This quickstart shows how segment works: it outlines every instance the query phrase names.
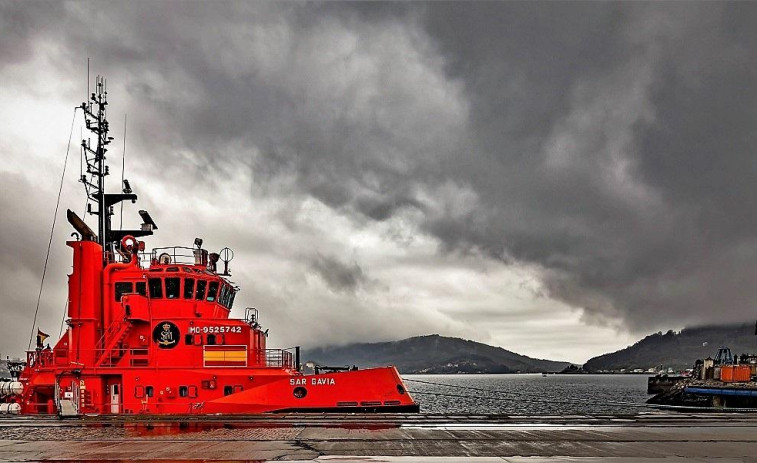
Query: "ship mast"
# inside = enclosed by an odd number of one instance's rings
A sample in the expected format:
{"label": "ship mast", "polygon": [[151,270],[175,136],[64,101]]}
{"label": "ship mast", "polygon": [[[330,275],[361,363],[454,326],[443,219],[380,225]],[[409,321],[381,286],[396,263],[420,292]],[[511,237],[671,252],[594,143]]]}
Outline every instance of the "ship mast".
{"label": "ship mast", "polygon": [[[124,181],[123,193],[109,194],[105,193],[105,178],[109,173],[109,169],[106,163],[107,146],[113,141],[113,137],[108,137],[109,125],[106,115],[107,97],[107,83],[104,77],[97,75],[95,91],[89,95],[89,102],[83,102],[80,107],[84,111],[86,128],[97,137],[97,145],[93,148],[89,139],[85,140],[81,143],[88,176],[83,174],[80,180],[84,185],[88,199],[92,201],[87,203],[87,213],[98,216],[98,228],[97,235],[93,238],[103,247],[103,265],[113,261],[116,250],[115,243],[119,242],[124,236],[130,235],[136,237],[151,235],[157,226],[146,211],[139,210],[144,222],[139,230],[112,230],[111,219],[114,213],[112,206],[126,199],[136,203],[137,195],[131,192],[128,181]],[[92,202],[96,203],[96,209],[92,209]]]}
{"label": "ship mast", "polygon": [[105,79],[97,75],[95,92],[89,95],[89,103],[83,102],[81,107],[85,115],[85,124],[87,129],[97,136],[97,143],[95,149],[91,148],[90,140],[82,140],[82,147],[89,177],[82,175],[81,181],[84,185],[88,198],[97,203],[97,210],[92,210],[92,204],[88,202],[87,213],[98,216],[97,242],[103,246],[103,261],[106,262],[108,250],[105,245],[104,239],[106,235],[106,219],[104,200],[105,176],[109,174],[105,159],[106,147],[112,141],[112,137],[108,137],[108,122],[106,118],[107,93]]}

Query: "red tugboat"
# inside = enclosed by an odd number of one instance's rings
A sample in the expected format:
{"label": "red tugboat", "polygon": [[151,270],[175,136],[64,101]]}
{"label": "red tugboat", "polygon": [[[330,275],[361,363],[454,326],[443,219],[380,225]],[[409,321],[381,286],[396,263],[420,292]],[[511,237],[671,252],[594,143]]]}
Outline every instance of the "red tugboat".
{"label": "red tugboat", "polygon": [[[6,395],[0,411],[25,414],[59,414],[66,417],[87,414],[251,414],[269,412],[416,412],[420,410],[394,367],[363,369],[316,367],[314,375],[301,373],[299,347],[288,349],[266,349],[267,331],[261,330],[257,309],[246,309],[245,319],[230,319],[230,313],[238,288],[230,282],[228,268],[231,252],[226,247],[219,255],[202,249],[202,240],[196,238],[194,247],[171,247],[145,252],[145,243],[137,238],[150,235],[158,228],[147,211],[139,211],[144,223],[139,230],[112,230],[113,206],[123,201],[137,201],[126,181],[122,193],[105,193],[106,153],[109,142],[105,80],[98,76],[95,92],[79,107],[85,114],[86,127],[97,136],[97,146],[82,141],[88,172],[81,179],[93,206],[88,212],[98,216],[98,229],[95,233],[70,209],[67,218],[78,233],[77,240],[66,242],[73,250],[73,273],[69,276],[68,329],[53,348],[43,346],[42,332],[37,340],[37,349],[27,352],[26,364],[15,373],[17,381],[0,384],[0,395]],[[224,273],[218,273],[218,260],[224,261]]]}

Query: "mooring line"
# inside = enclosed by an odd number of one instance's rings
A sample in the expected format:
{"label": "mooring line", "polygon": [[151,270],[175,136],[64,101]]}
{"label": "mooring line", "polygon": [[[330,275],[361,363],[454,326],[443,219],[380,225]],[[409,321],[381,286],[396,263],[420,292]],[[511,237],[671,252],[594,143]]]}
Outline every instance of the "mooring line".
{"label": "mooring line", "polygon": [[57,216],[64,182],[66,169],[70,151],[70,147],[73,131],[76,115],[77,107],[74,110],[68,143],[61,178],[54,215],[51,228],[49,241],[46,254],[36,306],[31,331],[28,350],[31,350],[32,342],[34,338],[34,331],[38,315],[43,287],[50,253]]}

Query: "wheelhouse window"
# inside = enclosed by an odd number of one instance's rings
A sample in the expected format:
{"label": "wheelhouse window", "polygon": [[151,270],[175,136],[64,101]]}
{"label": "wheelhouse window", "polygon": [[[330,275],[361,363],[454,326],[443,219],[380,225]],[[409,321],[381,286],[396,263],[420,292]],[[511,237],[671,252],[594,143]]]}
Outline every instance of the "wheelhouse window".
{"label": "wheelhouse window", "polygon": [[230,304],[231,296],[234,290],[233,289],[230,285],[227,290],[227,293],[225,299],[224,305],[228,308],[230,308]]}
{"label": "wheelhouse window", "polygon": [[212,302],[216,300],[217,295],[219,286],[219,282],[218,281],[214,281],[210,283],[206,299],[208,302]]}
{"label": "wheelhouse window", "polygon": [[194,284],[195,280],[192,278],[185,278],[184,283],[184,293],[183,295],[184,299],[192,299],[194,296]]}
{"label": "wheelhouse window", "polygon": [[165,278],[165,289],[166,297],[170,299],[174,299],[179,298],[180,292],[180,284],[181,278]]}
{"label": "wheelhouse window", "polygon": [[136,289],[136,293],[142,296],[147,296],[146,283],[146,282],[141,281],[143,282],[137,282],[135,285]]}
{"label": "wheelhouse window", "polygon": [[226,306],[228,290],[228,285],[223,285],[221,288],[220,294],[218,300],[221,305]]}
{"label": "wheelhouse window", "polygon": [[198,280],[196,286],[195,299],[198,300],[204,300],[206,287],[207,285],[207,281],[205,280]]}
{"label": "wheelhouse window", "polygon": [[162,279],[158,278],[151,278],[148,280],[149,286],[149,290],[150,298],[163,298],[162,287]]}
{"label": "wheelhouse window", "polygon": [[120,302],[124,294],[133,293],[133,282],[115,282],[115,292],[114,290],[115,297],[115,301]]}
{"label": "wheelhouse window", "polygon": [[229,285],[224,285],[221,290],[219,298],[219,303],[225,307],[231,309],[236,292],[234,288]]}

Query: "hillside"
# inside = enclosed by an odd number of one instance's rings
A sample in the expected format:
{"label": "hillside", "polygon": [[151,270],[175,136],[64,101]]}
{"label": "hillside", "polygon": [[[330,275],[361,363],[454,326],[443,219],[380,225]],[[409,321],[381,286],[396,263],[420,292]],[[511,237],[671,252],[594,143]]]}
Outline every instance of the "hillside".
{"label": "hillside", "polygon": [[593,372],[604,370],[634,369],[639,368],[645,369],[660,365],[676,369],[691,368],[696,359],[702,359],[715,356],[720,346],[728,346],[734,354],[757,352],[757,340],[754,323],[687,328],[678,333],[670,331],[664,334],[660,332],[648,336],[633,345],[619,351],[595,357],[586,362],[584,369]]}
{"label": "hillside", "polygon": [[338,347],[330,347],[311,349],[304,352],[303,360],[331,366],[356,365],[364,367],[395,365],[401,373],[495,373],[559,371],[566,367],[569,363],[530,358],[501,348],[463,339],[439,336],[437,334],[417,337],[391,342],[369,343],[359,343]]}

